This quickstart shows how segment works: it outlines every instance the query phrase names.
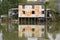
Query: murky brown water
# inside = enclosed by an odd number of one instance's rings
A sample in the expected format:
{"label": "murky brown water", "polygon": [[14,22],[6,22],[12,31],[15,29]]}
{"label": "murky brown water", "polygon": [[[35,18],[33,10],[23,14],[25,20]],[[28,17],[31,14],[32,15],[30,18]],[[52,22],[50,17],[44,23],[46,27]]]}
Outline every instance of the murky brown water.
{"label": "murky brown water", "polygon": [[[0,40],[60,40],[60,24],[55,22],[53,23],[40,23],[42,24],[37,26],[40,26],[40,36],[36,36],[30,33],[26,32],[23,33],[21,37],[19,32],[20,30],[19,29],[19,25],[15,23],[1,23],[0,26]],[[32,27],[34,26],[32,25],[31,25]],[[23,26],[23,25],[22,24],[22,26]],[[25,25],[24,24],[24,26],[25,26]]]}

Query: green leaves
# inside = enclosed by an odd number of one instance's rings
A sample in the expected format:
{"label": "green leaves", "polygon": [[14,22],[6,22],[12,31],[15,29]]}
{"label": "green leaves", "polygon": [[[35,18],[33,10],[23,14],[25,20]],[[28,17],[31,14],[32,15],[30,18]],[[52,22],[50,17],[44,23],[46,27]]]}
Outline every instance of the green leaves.
{"label": "green leaves", "polygon": [[18,3],[26,3],[28,1],[26,0],[18,0]]}
{"label": "green leaves", "polygon": [[0,8],[0,12],[1,16],[3,14],[8,14],[8,10],[11,8],[15,8],[18,7],[18,0],[3,0],[1,4],[0,2],[1,7]]}

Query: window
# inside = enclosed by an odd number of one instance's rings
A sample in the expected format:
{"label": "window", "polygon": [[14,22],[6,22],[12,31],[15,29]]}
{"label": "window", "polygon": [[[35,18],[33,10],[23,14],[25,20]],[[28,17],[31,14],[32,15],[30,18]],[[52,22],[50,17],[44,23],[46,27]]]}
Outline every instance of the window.
{"label": "window", "polygon": [[49,10],[47,10],[48,15],[50,13],[52,12]]}
{"label": "window", "polygon": [[33,33],[35,30],[33,27],[32,29]]}
{"label": "window", "polygon": [[23,28],[23,33],[25,30],[25,28]]}
{"label": "window", "polygon": [[25,14],[25,11],[23,11],[23,14]]}
{"label": "window", "polygon": [[48,18],[51,12],[50,10],[47,10],[47,16]]}
{"label": "window", "polygon": [[14,13],[17,13],[19,11],[17,10],[13,10]]}
{"label": "window", "polygon": [[32,5],[33,10],[34,9],[34,5]]}
{"label": "window", "polygon": [[32,14],[35,14],[35,11],[32,11]]}
{"label": "window", "polygon": [[44,14],[44,11],[42,11],[42,14]]}
{"label": "window", "polygon": [[43,10],[45,8],[43,4],[42,7]]}

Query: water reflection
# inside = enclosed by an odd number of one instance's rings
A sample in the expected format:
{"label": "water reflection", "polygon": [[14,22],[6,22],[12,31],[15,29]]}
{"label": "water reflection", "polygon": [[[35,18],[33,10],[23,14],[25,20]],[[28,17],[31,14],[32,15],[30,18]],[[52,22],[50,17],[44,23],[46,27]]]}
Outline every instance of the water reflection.
{"label": "water reflection", "polygon": [[[24,33],[25,37],[41,37],[43,31],[42,30],[44,27],[44,25],[19,25],[18,30],[19,28],[18,32],[19,30],[19,35],[21,38]],[[28,34],[29,34],[29,35],[28,36]]]}
{"label": "water reflection", "polygon": [[2,35],[3,37],[2,32],[3,31],[0,31],[0,40],[4,39],[3,38]]}
{"label": "water reflection", "polygon": [[[18,28],[17,30],[18,26],[19,25],[15,24],[9,23],[11,24],[7,23],[2,23],[2,25],[0,25],[0,30],[2,30],[2,39],[5,40],[18,40],[18,35],[17,37],[18,33],[17,34],[18,30]],[[1,29],[1,27],[2,27],[2,28]]]}
{"label": "water reflection", "polygon": [[[0,40],[59,40],[60,38],[59,39],[60,35],[60,24],[56,23],[44,23],[42,24],[41,22],[41,25],[29,25],[31,26],[27,25],[18,25],[17,23],[1,23],[0,28]],[[21,26],[21,28],[19,27]],[[23,26],[23,27],[22,28],[22,26]],[[28,28],[27,29],[27,27],[28,27]],[[21,32],[22,32],[22,33],[21,34]]]}

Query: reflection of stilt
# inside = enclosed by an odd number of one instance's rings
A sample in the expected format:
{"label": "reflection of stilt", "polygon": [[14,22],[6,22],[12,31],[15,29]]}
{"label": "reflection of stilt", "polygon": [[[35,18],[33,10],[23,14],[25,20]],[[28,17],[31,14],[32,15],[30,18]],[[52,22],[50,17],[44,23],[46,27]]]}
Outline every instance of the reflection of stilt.
{"label": "reflection of stilt", "polygon": [[35,29],[34,35],[37,37],[39,37],[40,32],[40,28],[37,26]]}
{"label": "reflection of stilt", "polygon": [[56,39],[56,33],[54,32],[52,37],[53,37],[54,40]]}
{"label": "reflection of stilt", "polygon": [[45,33],[43,34],[45,34],[44,38],[47,39],[48,39],[47,27],[48,27],[48,22],[46,22],[45,27]]}
{"label": "reflection of stilt", "polygon": [[23,35],[22,31],[22,27],[19,26],[19,30],[18,28],[19,32],[19,37],[22,37],[22,33]]}
{"label": "reflection of stilt", "polygon": [[26,25],[25,28],[25,37],[33,36],[32,35],[31,27],[28,25]]}
{"label": "reflection of stilt", "polygon": [[0,20],[0,26],[1,24],[1,18]]}

